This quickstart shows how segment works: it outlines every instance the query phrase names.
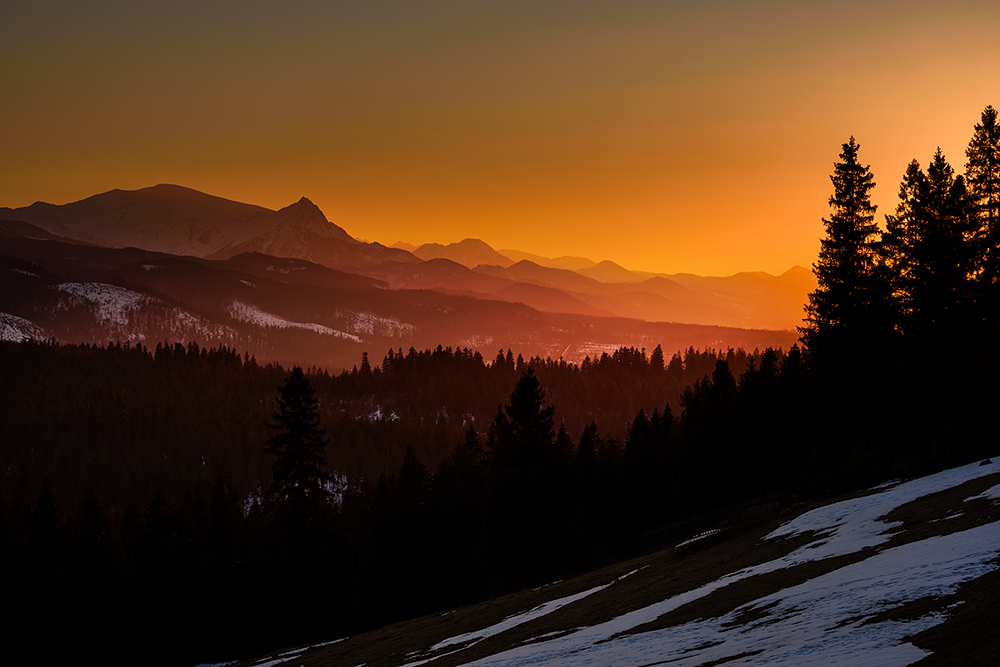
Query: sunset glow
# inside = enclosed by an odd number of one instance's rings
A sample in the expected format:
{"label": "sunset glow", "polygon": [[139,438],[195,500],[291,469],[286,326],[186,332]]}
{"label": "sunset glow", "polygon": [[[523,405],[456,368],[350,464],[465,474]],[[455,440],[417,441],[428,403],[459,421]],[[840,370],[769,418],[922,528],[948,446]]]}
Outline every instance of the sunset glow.
{"label": "sunset glow", "polygon": [[900,176],[913,157],[925,165],[938,145],[959,173],[965,165],[965,148],[984,106],[1000,104],[1000,9],[992,2],[801,3],[677,2],[416,3],[394,2],[172,4],[154,8],[115,1],[98,8],[66,2],[26,3],[0,11],[5,30],[0,45],[0,154],[0,206],[21,207],[38,200],[61,204],[109,190],[175,183],[223,197],[277,209],[307,196],[352,236],[389,245],[397,241],[450,243],[474,236],[497,248],[515,248],[545,256],[575,255],[615,261],[632,269],[722,275],[753,269],[777,273],[814,263],[831,190],[829,176],[842,144],[853,134],[875,176],[879,219],[894,209]]}

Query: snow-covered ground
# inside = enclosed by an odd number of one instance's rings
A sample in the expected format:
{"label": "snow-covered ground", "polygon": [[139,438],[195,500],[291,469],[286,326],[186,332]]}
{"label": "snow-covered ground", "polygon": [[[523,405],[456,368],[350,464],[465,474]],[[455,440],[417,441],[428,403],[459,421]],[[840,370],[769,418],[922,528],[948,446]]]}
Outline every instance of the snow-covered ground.
{"label": "snow-covered ground", "polygon": [[[552,638],[543,638],[467,664],[479,667],[526,665],[609,665],[613,664],[691,666],[722,662],[728,665],[869,665],[882,667],[908,665],[924,657],[924,651],[905,641],[906,637],[946,620],[942,613],[932,613],[907,621],[875,621],[877,615],[913,600],[948,595],[960,585],[996,568],[991,562],[1000,554],[1000,525],[994,523],[881,550],[877,547],[890,539],[889,530],[897,526],[879,519],[895,508],[916,499],[998,471],[998,463],[984,466],[974,464],[904,483],[883,487],[877,493],[815,509],[781,526],[765,540],[811,533],[813,540],[784,557],[721,577],[709,584],[598,624]],[[654,631],[625,634],[681,606],[735,582],[803,563],[864,551],[869,557],[747,603],[720,617],[698,620]],[[474,632],[442,641],[428,652],[473,638]],[[976,498],[998,500],[1000,492],[995,486]]]}

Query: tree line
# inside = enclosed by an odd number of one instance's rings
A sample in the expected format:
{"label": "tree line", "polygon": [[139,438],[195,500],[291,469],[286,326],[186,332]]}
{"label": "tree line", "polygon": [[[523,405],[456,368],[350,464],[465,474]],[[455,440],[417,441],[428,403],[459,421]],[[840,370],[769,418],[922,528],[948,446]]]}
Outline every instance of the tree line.
{"label": "tree line", "polygon": [[[261,651],[277,645],[355,632],[411,615],[454,606],[548,580],[637,552],[642,531],[686,514],[780,487],[768,460],[756,466],[726,459],[733,451],[720,431],[685,445],[687,429],[666,400],[661,408],[634,413],[622,440],[606,434],[592,421],[573,436],[560,421],[538,377],[560,363],[519,364],[511,355],[471,368],[514,375],[514,389],[480,426],[469,423],[438,466],[431,468],[408,446],[399,467],[353,481],[325,464],[337,447],[324,427],[322,399],[311,383],[334,383],[334,377],[295,368],[276,383],[254,447],[266,463],[265,483],[249,494],[237,491],[224,466],[240,463],[223,457],[172,490],[153,487],[144,501],[121,507],[98,493],[109,470],[88,472],[84,494],[76,499],[46,476],[32,493],[24,473],[6,480],[0,508],[1,567],[15,574],[2,582],[4,598],[66,622],[74,650],[90,641],[105,656],[120,650],[123,660],[171,636],[170,646],[149,662],[217,660]],[[263,367],[231,350],[201,350],[194,346],[162,346],[155,352],[116,345],[104,348],[28,343],[0,347],[0,359],[68,356],[65,370],[92,356],[100,367],[145,368],[147,382],[159,371],[181,383],[202,379],[199,415],[210,405],[223,410],[228,391],[286,373],[277,367]],[[714,355],[713,371],[679,398],[685,414],[701,411],[706,424],[764,384],[789,381],[804,368],[797,349],[786,355],[768,349],[735,379],[724,356]],[[588,366],[629,365],[632,376],[668,372],[636,351],[626,349]],[[133,440],[149,439],[152,432],[132,404],[121,419]],[[359,369],[337,377],[347,388],[393,370],[365,369],[364,358]],[[51,465],[73,460],[68,450],[91,451],[86,439],[49,453]],[[133,475],[185,454],[171,448],[137,465]],[[124,639],[109,649],[94,623],[113,623]],[[406,355],[454,364],[457,355],[443,350]],[[230,609],[255,608],[260,616],[218,614],[220,600]],[[330,613],[318,619],[312,612],[316,597],[327,600]],[[161,602],[138,617],[130,611],[144,599]],[[63,372],[57,385],[72,384],[74,374]],[[170,392],[181,387],[166,381],[160,391]],[[206,390],[217,377],[226,387]],[[10,428],[18,438],[40,441]],[[215,478],[201,483],[210,468]],[[133,396],[139,406],[149,397]]]}
{"label": "tree line", "polygon": [[859,145],[852,136],[844,145],[832,177],[834,192],[830,199],[832,215],[824,221],[826,233],[815,269],[819,287],[809,298],[807,322],[799,331],[816,364],[835,366],[861,358],[871,347],[899,349],[906,356],[923,357],[932,367],[946,348],[948,355],[977,355],[997,336],[997,311],[1000,306],[1000,129],[995,108],[986,107],[966,150],[965,173],[957,175],[939,147],[924,170],[915,158],[909,163],[899,188],[897,209],[879,225],[870,195],[876,184],[870,168],[859,161]]}
{"label": "tree line", "polygon": [[824,220],[826,232],[815,267],[818,289],[810,295],[805,324],[800,330],[823,406],[840,418],[849,415],[863,426],[846,433],[847,442],[863,443],[869,451],[889,451],[895,457],[937,460],[957,452],[986,451],[995,440],[998,367],[995,353],[1000,333],[1000,133],[996,109],[986,106],[966,150],[965,174],[957,174],[939,148],[924,169],[917,160],[911,161],[901,179],[896,210],[879,225],[870,195],[876,184],[871,169],[859,160],[860,147],[853,137],[844,145],[832,177],[831,216]]}
{"label": "tree line", "polygon": [[[227,347],[204,348],[195,343],[160,343],[154,348],[126,343],[63,345],[48,341],[0,342],[0,426],[5,444],[0,449],[0,492],[11,493],[23,476],[26,492],[34,495],[45,477],[66,501],[76,503],[92,489],[111,512],[120,513],[128,504],[144,505],[155,488],[175,503],[197,486],[208,490],[220,472],[242,498],[257,495],[268,484],[270,459],[262,447],[285,369],[277,363],[258,364],[254,357]],[[740,350],[678,352],[664,364],[662,352],[623,348],[580,365],[534,358],[526,361],[508,351],[489,361],[468,349],[439,348],[432,350],[388,351],[380,366],[361,359],[360,366],[334,375],[312,367],[307,373],[319,396],[321,426],[330,441],[327,455],[331,468],[353,480],[374,479],[383,471],[398,470],[410,445],[423,463],[434,470],[463,437],[469,424],[485,433],[498,405],[505,401],[520,375],[530,364],[560,409],[559,422],[576,435],[592,421],[619,441],[636,413],[670,403],[676,413],[683,388],[712,371],[717,358],[724,358],[736,372],[761,355]]]}

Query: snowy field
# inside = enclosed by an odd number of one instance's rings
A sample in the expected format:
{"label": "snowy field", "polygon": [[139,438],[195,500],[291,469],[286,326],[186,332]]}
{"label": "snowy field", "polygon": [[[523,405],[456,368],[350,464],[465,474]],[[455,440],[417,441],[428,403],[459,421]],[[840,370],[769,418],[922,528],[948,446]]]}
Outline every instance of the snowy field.
{"label": "snowy field", "polygon": [[[955,592],[959,586],[993,570],[1000,551],[1000,525],[996,522],[921,539],[897,539],[894,546],[886,544],[899,534],[901,525],[884,519],[891,511],[915,500],[1000,471],[996,457],[989,465],[972,464],[908,482],[882,485],[869,494],[818,508],[785,523],[763,539],[772,541],[792,537],[804,538],[806,543],[773,560],[727,574],[707,584],[590,626],[539,635],[507,650],[465,664],[481,667],[531,665],[566,666],[594,666],[619,665],[690,667],[701,665],[786,665],[800,667],[838,665],[891,667],[913,664],[928,654],[905,638],[945,621],[949,610],[918,614],[906,620],[884,620],[884,613],[915,600],[941,597]],[[821,574],[766,594],[717,617],[703,618],[654,630],[638,629],[687,604],[747,578],[843,556],[847,565],[818,568]],[[635,570],[605,584],[536,606],[490,626],[445,638],[426,649],[411,652],[400,661],[408,667],[434,663],[438,658],[454,655],[480,642],[578,603],[631,576]],[[971,501],[1000,502],[1000,484],[956,504],[940,522],[961,516]],[[271,657],[257,667],[277,665],[285,661]],[[299,660],[309,654],[307,649],[294,655]]]}

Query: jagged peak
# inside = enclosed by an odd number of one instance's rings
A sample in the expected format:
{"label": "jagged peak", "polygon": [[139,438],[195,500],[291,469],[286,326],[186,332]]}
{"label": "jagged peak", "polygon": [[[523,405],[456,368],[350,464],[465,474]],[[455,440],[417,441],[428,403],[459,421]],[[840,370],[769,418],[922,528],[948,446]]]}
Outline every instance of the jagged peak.
{"label": "jagged peak", "polygon": [[346,231],[334,223],[328,220],[320,208],[304,195],[298,201],[283,208],[275,213],[282,219],[278,227],[308,230],[324,237],[334,238],[353,243],[358,243]]}
{"label": "jagged peak", "polygon": [[319,207],[304,195],[299,200],[278,210],[293,210],[297,209],[310,210],[314,209],[318,211]]}

